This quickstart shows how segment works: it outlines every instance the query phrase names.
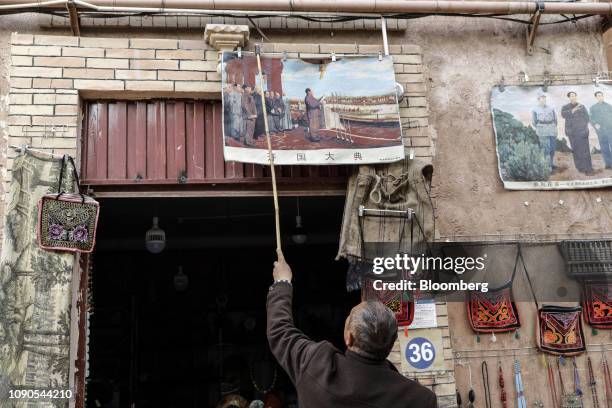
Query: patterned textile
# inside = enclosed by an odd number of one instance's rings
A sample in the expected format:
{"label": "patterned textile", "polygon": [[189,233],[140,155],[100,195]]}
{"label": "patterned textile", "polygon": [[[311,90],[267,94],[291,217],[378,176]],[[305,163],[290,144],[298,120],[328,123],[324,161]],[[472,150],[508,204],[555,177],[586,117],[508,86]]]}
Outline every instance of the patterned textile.
{"label": "patterned textile", "polygon": [[541,350],[552,354],[563,355],[575,355],[584,352],[586,349],[585,339],[581,323],[581,319],[582,307],[573,307],[551,306],[543,305],[538,312],[538,346]]}
{"label": "patterned textile", "polygon": [[50,194],[41,198],[39,205],[39,218],[38,239],[41,247],[50,250],[68,251],[89,253],[93,251],[99,212],[99,206],[98,202],[89,197],[76,194],[64,194],[60,196],[56,194]]}
{"label": "patterned textile", "polygon": [[520,322],[517,308],[514,302],[511,285],[511,283],[505,287],[498,289],[489,290],[488,292],[469,292],[467,305],[468,311],[468,318],[473,331],[487,333],[512,331],[520,327]]}
{"label": "patterned textile", "polygon": [[[434,239],[434,215],[433,204],[430,198],[427,175],[433,171],[433,167],[427,163],[415,159],[376,167],[361,166],[351,176],[347,185],[347,191],[337,259],[346,257],[350,263],[347,275],[347,291],[360,289],[366,271],[359,262],[370,262],[374,257],[391,256],[400,253],[421,255],[428,251],[428,243]],[[359,208],[362,204],[366,209],[414,211],[413,221],[389,217],[359,217]]]}
{"label": "patterned textile", "polygon": [[407,326],[411,324],[414,316],[414,302],[410,299],[408,291],[398,290],[375,290],[373,284],[375,280],[380,280],[380,277],[376,277],[366,276],[362,288],[362,301],[374,300],[378,300],[387,306],[395,314],[397,321],[399,327]]}
{"label": "patterned textile", "polygon": [[[15,160],[6,208],[6,217],[0,265],[0,384],[8,382],[12,389],[28,388],[37,390],[68,389],[71,282],[75,258],[74,254],[50,252],[40,249],[37,242],[36,231],[38,214],[37,203],[42,196],[57,189],[60,161],[47,158],[40,158],[29,153]],[[0,408],[35,408],[68,407],[67,400],[44,401],[23,399],[18,402],[8,400],[6,395],[0,395]],[[72,180],[66,180],[66,186],[72,186]]]}
{"label": "patterned textile", "polygon": [[594,328],[603,329],[612,329],[612,282],[600,282],[586,281],[583,285],[583,306],[585,310],[584,320]]}

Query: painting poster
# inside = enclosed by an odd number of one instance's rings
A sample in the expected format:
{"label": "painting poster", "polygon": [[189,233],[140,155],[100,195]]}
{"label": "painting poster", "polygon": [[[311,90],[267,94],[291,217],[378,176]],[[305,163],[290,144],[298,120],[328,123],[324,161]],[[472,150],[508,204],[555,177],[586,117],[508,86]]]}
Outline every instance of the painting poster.
{"label": "painting poster", "polygon": [[544,190],[598,188],[612,185],[612,86],[600,84],[562,85],[544,87],[538,86],[505,86],[502,90],[497,87],[493,89],[491,99],[492,117],[495,131],[499,170],[505,188],[516,190]]}
{"label": "painting poster", "polygon": [[310,61],[272,56],[261,55],[262,74],[260,79],[256,56],[252,53],[226,53],[222,57],[222,79],[224,154],[226,161],[269,164],[269,154],[265,134],[264,109],[267,115],[267,122],[270,133],[275,164],[307,165],[358,164],[392,162],[404,159],[404,152],[392,57],[346,57],[333,61]]}

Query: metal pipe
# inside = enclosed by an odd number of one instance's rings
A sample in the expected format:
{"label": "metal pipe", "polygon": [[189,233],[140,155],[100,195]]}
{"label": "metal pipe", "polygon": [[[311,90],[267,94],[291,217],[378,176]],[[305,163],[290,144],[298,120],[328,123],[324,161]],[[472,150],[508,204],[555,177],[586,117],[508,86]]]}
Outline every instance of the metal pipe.
{"label": "metal pipe", "polygon": [[[423,14],[448,13],[533,14],[538,8],[538,1],[486,1],[476,0],[472,1],[418,0],[411,1],[399,0],[91,0],[89,4],[99,7],[106,7],[110,10],[117,11],[122,8],[136,8],[155,9],[159,12],[171,9],[191,9],[195,10],[268,12],[272,11],[289,12],[324,12],[333,14],[346,12],[353,13],[378,14],[408,13]],[[587,14],[612,15],[612,2],[587,2],[583,3],[575,2],[546,2],[543,14]],[[65,8],[65,4],[32,3],[31,0],[0,0],[0,9],[26,7],[33,8],[49,8],[54,9]]]}
{"label": "metal pipe", "polygon": [[384,50],[384,54],[385,56],[389,56],[389,48],[387,34],[387,28],[385,16],[381,17],[381,26],[383,42]]}

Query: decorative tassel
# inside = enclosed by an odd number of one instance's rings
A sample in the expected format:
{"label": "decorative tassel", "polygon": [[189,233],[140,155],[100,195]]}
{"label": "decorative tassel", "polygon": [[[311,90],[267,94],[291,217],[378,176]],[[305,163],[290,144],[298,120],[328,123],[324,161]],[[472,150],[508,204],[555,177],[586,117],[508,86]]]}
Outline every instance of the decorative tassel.
{"label": "decorative tassel", "polygon": [[480,336],[480,335],[477,334],[476,337],[476,342],[479,343],[480,343],[480,339],[481,341]]}
{"label": "decorative tassel", "polygon": [[515,333],[514,337],[516,338],[514,339],[518,339],[516,340],[520,339],[520,334],[519,330],[516,330]]}
{"label": "decorative tassel", "polygon": [[503,408],[507,408],[507,397],[505,389],[505,384],[503,376],[503,372],[502,367],[500,362],[499,365],[499,372],[498,383],[500,390],[500,399],[502,407]]}
{"label": "decorative tassel", "polygon": [[470,408],[474,408],[475,394],[474,390],[472,389],[470,389],[468,395],[469,403],[467,407]]}
{"label": "decorative tassel", "polygon": [[598,330],[596,328],[592,328],[592,335],[594,335],[594,336],[598,334]]}
{"label": "decorative tassel", "polygon": [[492,333],[490,340],[492,343],[496,343],[497,339],[495,335],[495,333]]}

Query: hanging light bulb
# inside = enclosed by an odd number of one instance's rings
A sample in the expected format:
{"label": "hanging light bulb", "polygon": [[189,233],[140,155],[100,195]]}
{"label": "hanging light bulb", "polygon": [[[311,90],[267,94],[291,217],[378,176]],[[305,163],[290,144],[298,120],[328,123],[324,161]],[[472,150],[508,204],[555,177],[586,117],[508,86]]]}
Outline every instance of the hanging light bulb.
{"label": "hanging light bulb", "polygon": [[153,217],[153,223],[152,228],[148,230],[146,234],[145,241],[146,247],[149,252],[155,254],[162,252],[164,250],[166,243],[166,238],[164,230],[160,229],[158,224],[159,220],[158,217]]}
{"label": "hanging light bulb", "polygon": [[184,292],[187,288],[189,283],[189,279],[188,275],[184,274],[182,266],[179,266],[178,271],[174,276],[173,281],[174,287],[177,292]]}
{"label": "hanging light bulb", "polygon": [[302,218],[300,214],[299,197],[297,199],[297,207],[296,224],[294,229],[292,233],[292,241],[295,243],[300,245],[306,243],[308,238],[302,224]]}

